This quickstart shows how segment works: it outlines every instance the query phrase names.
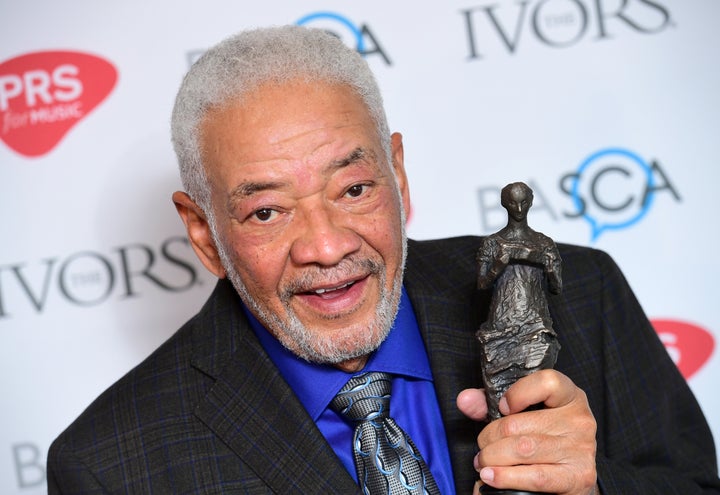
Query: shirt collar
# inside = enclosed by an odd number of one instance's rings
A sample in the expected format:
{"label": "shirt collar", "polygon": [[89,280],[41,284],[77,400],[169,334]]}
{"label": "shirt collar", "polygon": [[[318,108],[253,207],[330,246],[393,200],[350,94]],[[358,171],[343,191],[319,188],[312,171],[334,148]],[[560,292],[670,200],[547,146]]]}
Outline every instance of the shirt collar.
{"label": "shirt collar", "polygon": [[[347,373],[332,366],[312,363],[298,357],[281,345],[247,309],[243,306],[255,334],[270,357],[312,418],[316,421],[336,394],[355,373]],[[382,371],[417,379],[433,381],[428,358],[411,303],[403,287],[397,316],[389,335],[376,351],[372,353],[363,371]]]}

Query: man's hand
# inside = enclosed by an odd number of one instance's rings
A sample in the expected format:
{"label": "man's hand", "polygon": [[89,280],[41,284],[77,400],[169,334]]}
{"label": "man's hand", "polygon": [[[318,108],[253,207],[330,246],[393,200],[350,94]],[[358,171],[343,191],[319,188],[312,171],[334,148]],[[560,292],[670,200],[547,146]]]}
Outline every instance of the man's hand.
{"label": "man's hand", "polygon": [[[554,370],[543,370],[524,377],[511,386],[498,405],[504,417],[492,422],[482,430],[477,440],[480,451],[474,459],[474,467],[480,474],[481,482],[499,488],[509,488],[566,495],[588,495],[596,493],[596,423],[588,404],[586,396],[568,377]],[[484,420],[488,411],[483,389],[467,389],[458,394],[457,405],[466,416],[476,420]],[[521,412],[533,404],[544,404],[544,409]],[[478,493],[478,483],[473,493]]]}

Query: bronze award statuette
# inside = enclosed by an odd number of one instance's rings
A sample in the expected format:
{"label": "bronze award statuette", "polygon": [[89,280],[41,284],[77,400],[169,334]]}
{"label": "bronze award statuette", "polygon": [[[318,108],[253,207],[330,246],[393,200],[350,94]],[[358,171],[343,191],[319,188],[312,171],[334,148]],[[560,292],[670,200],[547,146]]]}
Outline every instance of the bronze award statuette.
{"label": "bronze award statuette", "polygon": [[[548,309],[546,289],[558,295],[562,288],[560,255],[552,239],[531,229],[527,223],[527,213],[532,205],[533,191],[522,181],[506,185],[501,194],[501,203],[508,213],[508,226],[484,239],[478,253],[478,289],[493,289],[488,320],[482,324],[476,335],[481,345],[482,375],[488,403],[488,419],[492,421],[501,417],[498,407],[499,400],[515,381],[538,370],[553,368],[560,348]],[[485,484],[480,490],[482,494],[518,495],[536,493],[505,489],[496,489]]]}

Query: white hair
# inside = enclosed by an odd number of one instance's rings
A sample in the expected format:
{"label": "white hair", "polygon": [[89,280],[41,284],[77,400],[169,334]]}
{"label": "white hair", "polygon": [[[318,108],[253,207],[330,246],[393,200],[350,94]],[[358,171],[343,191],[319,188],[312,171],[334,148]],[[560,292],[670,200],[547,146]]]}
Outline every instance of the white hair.
{"label": "white hair", "polygon": [[237,101],[264,83],[281,83],[296,79],[346,84],[361,97],[375,125],[387,159],[391,164],[390,133],[379,88],[371,71],[362,56],[342,43],[338,38],[324,31],[297,26],[282,26],[245,31],[226,39],[204,53],[191,68],[184,78],[177,95],[171,121],[172,142],[178,159],[181,177],[185,190],[207,215],[212,224],[214,219],[206,171],[202,163],[202,151],[199,137],[200,125],[207,111],[220,106],[231,99]]}

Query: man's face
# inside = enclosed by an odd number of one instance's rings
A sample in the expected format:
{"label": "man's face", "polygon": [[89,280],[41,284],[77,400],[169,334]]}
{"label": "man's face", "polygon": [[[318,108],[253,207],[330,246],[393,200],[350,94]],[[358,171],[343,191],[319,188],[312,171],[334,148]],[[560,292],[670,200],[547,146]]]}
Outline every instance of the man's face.
{"label": "man's face", "polygon": [[401,136],[392,137],[393,164],[389,164],[370,117],[360,98],[344,85],[297,82],[263,86],[241,101],[210,111],[201,127],[203,158],[208,174],[216,219],[215,233],[223,266],[247,305],[275,337],[296,354],[313,361],[339,363],[370,353],[385,338],[397,311],[404,261],[403,206],[410,204],[402,159]]}

